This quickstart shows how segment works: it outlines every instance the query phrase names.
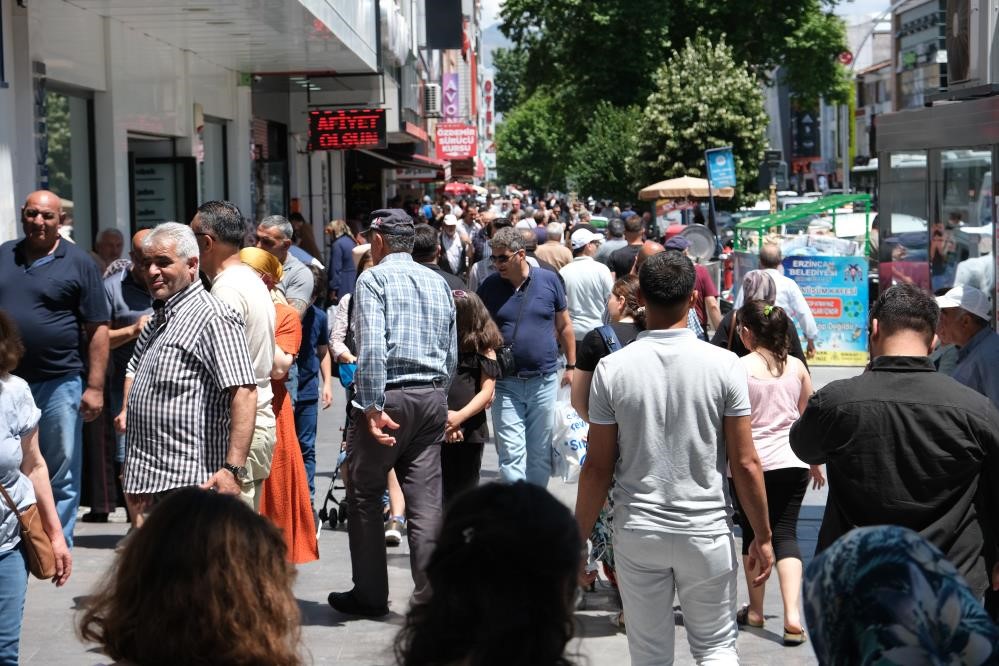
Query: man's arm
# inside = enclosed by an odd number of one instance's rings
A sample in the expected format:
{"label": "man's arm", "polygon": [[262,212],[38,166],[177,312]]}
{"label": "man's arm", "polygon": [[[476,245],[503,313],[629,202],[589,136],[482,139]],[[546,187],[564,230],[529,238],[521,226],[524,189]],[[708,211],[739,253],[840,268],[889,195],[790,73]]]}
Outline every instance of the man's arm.
{"label": "man's arm", "polygon": [[127,374],[124,380],[122,407],[120,413],[114,417],[113,423],[116,431],[123,434],[126,432],[127,418],[127,410],[128,400],[134,377]]}
{"label": "man's arm", "polygon": [[109,338],[109,349],[114,350],[138,338],[143,328],[149,319],[149,315],[142,315],[136,322],[130,325],[115,329],[109,328],[108,334]]}
{"label": "man's arm", "polygon": [[[230,399],[230,425],[229,444],[225,460],[228,464],[240,467],[245,466],[252,440],[256,409],[256,384],[230,387],[228,390]],[[216,472],[203,484],[202,488],[214,488],[220,493],[236,495],[241,491],[240,485],[233,474],[223,467]]]}
{"label": "man's arm", "polygon": [[822,391],[811,395],[807,402],[807,406],[798,419],[792,426],[789,434],[790,446],[797,457],[804,462],[813,465],[820,465],[826,463],[828,458],[824,445],[829,425],[824,420],[821,407],[822,397]]}
{"label": "man's arm", "polygon": [[774,555],[771,542],[772,536],[768,515],[767,501],[762,468],[753,440],[749,416],[725,416],[723,425],[728,459],[733,481],[742,509],[754,531],[756,537],[750,547],[748,568],[759,572],[752,580],[752,586],[762,585],[769,576],[774,562]]}
{"label": "man's arm", "polygon": [[384,305],[380,296],[376,291],[366,272],[358,281],[352,298],[357,299],[354,307],[355,339],[358,351],[357,356],[358,369],[355,378],[356,393],[353,404],[363,411],[375,410],[380,412],[384,406],[384,389],[386,382],[387,345],[385,338],[385,322]]}
{"label": "man's arm", "polygon": [[712,329],[716,331],[719,329],[722,318],[718,298],[714,296],[705,296],[704,302],[706,313]]}
{"label": "man's arm", "polygon": [[[556,313],[555,319],[557,335],[566,357],[567,366],[575,366],[576,360],[575,339],[571,322],[567,308]],[[573,370],[567,367],[561,382],[562,386],[571,384],[573,375]]]}
{"label": "man's arm", "polygon": [[105,375],[109,353],[108,322],[87,322],[84,327],[88,340],[88,371],[87,384],[81,399],[80,410],[86,422],[95,420],[100,414],[103,408],[103,396]]}
{"label": "man's arm", "polygon": [[321,399],[322,409],[326,409],[331,405],[332,401],[331,368],[331,357],[328,345],[322,344],[317,346],[320,363]]}

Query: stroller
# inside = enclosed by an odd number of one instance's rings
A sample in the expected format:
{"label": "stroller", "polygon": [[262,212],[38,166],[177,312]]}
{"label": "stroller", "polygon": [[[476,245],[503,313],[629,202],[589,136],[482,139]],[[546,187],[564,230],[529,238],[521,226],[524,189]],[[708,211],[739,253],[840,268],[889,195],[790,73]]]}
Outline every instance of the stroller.
{"label": "stroller", "polygon": [[[343,436],[340,449],[333,473],[321,508],[318,513],[320,524],[328,522],[330,529],[335,529],[338,524],[345,526],[347,520],[346,497],[342,500],[336,499],[335,490],[346,490],[346,479],[340,479],[344,482],[338,487],[337,483],[341,468],[347,457],[347,449],[346,445],[347,433],[350,423],[350,402],[348,401],[346,409],[347,413],[344,425],[341,429]],[[330,509],[331,502],[334,508]]]}

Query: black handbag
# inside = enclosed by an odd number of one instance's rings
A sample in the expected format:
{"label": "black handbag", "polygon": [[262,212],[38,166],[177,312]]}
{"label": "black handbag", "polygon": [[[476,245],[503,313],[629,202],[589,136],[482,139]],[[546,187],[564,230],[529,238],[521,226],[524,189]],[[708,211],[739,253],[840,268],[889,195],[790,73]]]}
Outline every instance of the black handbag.
{"label": "black handbag", "polygon": [[497,361],[499,365],[501,378],[515,376],[517,371],[516,366],[516,361],[513,352],[513,348],[516,342],[516,336],[523,313],[524,307],[528,299],[529,293],[533,281],[529,273],[527,289],[523,296],[516,323],[509,344],[505,344],[496,351]]}

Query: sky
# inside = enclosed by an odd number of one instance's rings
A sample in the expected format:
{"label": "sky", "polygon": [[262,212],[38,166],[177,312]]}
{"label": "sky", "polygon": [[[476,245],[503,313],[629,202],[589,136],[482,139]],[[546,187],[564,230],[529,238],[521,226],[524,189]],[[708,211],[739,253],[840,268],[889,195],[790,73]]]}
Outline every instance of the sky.
{"label": "sky", "polygon": [[[887,0],[841,0],[836,9],[836,13],[842,16],[873,13],[887,10],[891,3]],[[503,0],[481,0],[482,14],[481,28],[486,29],[499,22],[499,13]]]}

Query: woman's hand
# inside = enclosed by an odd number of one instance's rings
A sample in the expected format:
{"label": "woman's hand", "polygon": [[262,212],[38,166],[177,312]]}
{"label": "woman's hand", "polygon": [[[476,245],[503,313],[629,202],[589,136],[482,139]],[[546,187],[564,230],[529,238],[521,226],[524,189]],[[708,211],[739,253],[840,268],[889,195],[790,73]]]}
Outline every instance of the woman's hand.
{"label": "woman's hand", "polygon": [[460,418],[458,411],[448,410],[448,413],[446,425],[446,430],[459,430],[462,423],[464,419]]}
{"label": "woman's hand", "polygon": [[52,580],[56,587],[60,587],[64,585],[70,577],[72,570],[72,555],[65,541],[63,534],[59,532],[54,539],[50,537],[55,558],[56,573]]}
{"label": "woman's hand", "polygon": [[817,465],[811,465],[809,473],[813,483],[813,489],[820,489],[825,485],[826,481],[824,475],[823,475],[821,466]]}

